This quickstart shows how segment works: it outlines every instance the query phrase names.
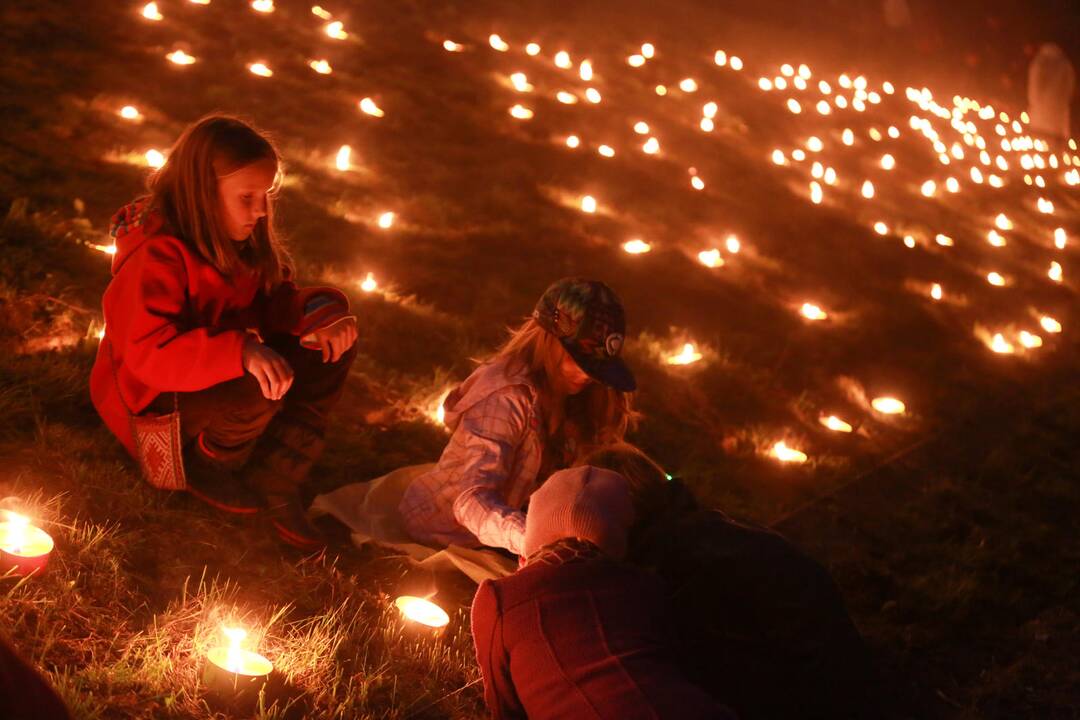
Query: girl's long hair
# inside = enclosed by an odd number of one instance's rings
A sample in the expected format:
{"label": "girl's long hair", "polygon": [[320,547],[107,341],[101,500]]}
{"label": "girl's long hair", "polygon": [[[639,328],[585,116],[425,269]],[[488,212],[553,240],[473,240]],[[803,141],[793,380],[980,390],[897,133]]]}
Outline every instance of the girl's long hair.
{"label": "girl's long hair", "polygon": [[[173,146],[165,163],[148,181],[152,206],[161,210],[174,231],[222,274],[228,276],[245,269],[257,271],[267,291],[282,280],[288,258],[276,235],[273,220],[273,199],[280,182],[280,156],[269,139],[246,122],[232,116],[213,114],[204,117],[186,128]],[[279,169],[273,189],[266,197],[266,215],[256,222],[246,246],[231,239],[223,219],[217,178],[259,161],[271,161]]]}
{"label": "girl's long hair", "polygon": [[[635,427],[640,415],[632,408],[632,393],[618,391],[599,382],[591,382],[581,393],[566,397],[565,420],[567,437],[573,436],[577,443],[576,455],[581,456],[598,447],[621,441],[628,430]],[[487,361],[505,361],[509,372],[525,371],[531,376],[541,394],[541,408],[551,408],[554,396],[552,380],[560,371],[560,365],[565,351],[557,338],[531,318],[512,331],[509,338]]]}

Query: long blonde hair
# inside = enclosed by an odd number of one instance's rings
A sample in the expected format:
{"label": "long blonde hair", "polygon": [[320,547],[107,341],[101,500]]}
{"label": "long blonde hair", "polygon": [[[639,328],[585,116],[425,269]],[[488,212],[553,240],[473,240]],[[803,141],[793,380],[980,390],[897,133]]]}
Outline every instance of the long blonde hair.
{"label": "long blonde hair", "polygon": [[279,187],[280,167],[279,154],[270,140],[243,120],[232,116],[213,114],[202,118],[186,128],[174,144],[165,163],[148,181],[152,206],[160,209],[182,240],[189,244],[209,263],[227,277],[242,269],[252,269],[259,273],[267,290],[281,281],[284,273],[283,266],[288,258],[276,235],[273,222],[273,191],[267,194],[266,215],[256,222],[246,249],[230,238],[221,214],[217,177],[259,161],[272,161],[279,169],[274,188]]}
{"label": "long blonde hair", "polygon": [[[578,446],[576,454],[580,456],[598,447],[621,441],[627,432],[635,426],[640,416],[632,407],[633,394],[619,391],[597,381],[590,383],[579,393],[565,398],[565,421],[567,425],[567,435],[573,434]],[[519,326],[510,330],[510,337],[486,361],[505,361],[509,372],[527,372],[542,394],[541,405],[546,410],[552,407],[554,396],[553,378],[557,377],[565,350],[557,338],[538,324],[532,317]]]}

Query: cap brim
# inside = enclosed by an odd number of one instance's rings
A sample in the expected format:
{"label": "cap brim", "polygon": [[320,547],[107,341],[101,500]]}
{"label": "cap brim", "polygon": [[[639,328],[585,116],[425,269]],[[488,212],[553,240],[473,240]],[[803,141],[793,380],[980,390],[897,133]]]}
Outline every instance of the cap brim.
{"label": "cap brim", "polygon": [[601,360],[580,357],[578,353],[574,352],[570,347],[566,349],[585,373],[594,379],[616,390],[623,392],[632,392],[636,390],[636,380],[623,359],[619,357],[612,357]]}

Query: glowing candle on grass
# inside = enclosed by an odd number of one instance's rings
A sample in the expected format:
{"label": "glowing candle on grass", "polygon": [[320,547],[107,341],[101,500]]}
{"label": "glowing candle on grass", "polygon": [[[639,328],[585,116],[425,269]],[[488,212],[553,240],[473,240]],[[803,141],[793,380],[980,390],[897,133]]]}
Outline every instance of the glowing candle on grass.
{"label": "glowing candle on grass", "polygon": [[927,197],[933,197],[936,193],[936,189],[937,187],[935,181],[931,180],[926,180],[922,185],[920,190],[922,194]]}
{"label": "glowing candle on grass", "polygon": [[597,208],[597,202],[595,198],[589,195],[581,197],[580,203],[580,207],[583,212],[592,214],[596,212]]}
{"label": "glowing candle on grass", "polygon": [[157,169],[162,167],[165,163],[166,159],[163,153],[155,149],[151,149],[146,152],[144,157],[147,165],[152,168]]}
{"label": "glowing candle on grass", "polygon": [[464,45],[458,43],[449,39],[448,39],[443,42],[443,47],[446,51],[451,52],[460,52],[464,50]]}
{"label": "glowing candle on grass", "polygon": [[864,198],[868,199],[872,199],[875,194],[875,189],[873,184],[870,180],[866,180],[863,184],[861,189],[861,193]]}
{"label": "glowing candle on grass", "polygon": [[996,333],[992,338],[989,347],[993,352],[1001,354],[1010,354],[1014,352],[1014,348],[1004,337],[1001,333]]}
{"label": "glowing candle on grass", "polygon": [[336,155],[335,164],[337,169],[341,171],[348,171],[351,166],[351,147],[348,145],[342,145],[339,149]]}
{"label": "glowing candle on grass", "polygon": [[828,317],[827,313],[818,306],[812,303],[806,302],[800,307],[800,313],[806,318],[810,320],[815,321],[826,319]]}
{"label": "glowing candle on grass", "polygon": [[413,596],[400,596],[395,601],[395,605],[405,619],[435,630],[443,629],[449,622],[449,616],[444,610],[434,603],[428,600]]}
{"label": "glowing candle on grass", "polygon": [[615,156],[615,150],[611,147],[607,145],[600,145],[597,151],[601,156],[610,158]]}
{"label": "glowing candle on grass", "polygon": [[516,72],[510,75],[510,81],[515,90],[519,92],[530,92],[533,90],[533,86],[528,82],[527,77],[524,72]]}
{"label": "glowing candle on grass", "polygon": [[43,530],[33,525],[28,517],[10,511],[0,514],[0,576],[7,574],[18,576],[25,576],[31,573],[44,571],[54,544],[53,538]]}
{"label": "glowing candle on grass", "polygon": [[1033,349],[1043,346],[1043,341],[1040,336],[1030,333],[1027,331],[1021,331],[1019,334],[1020,343],[1026,348]]}
{"label": "glowing candle on grass", "polygon": [[989,272],[986,277],[988,283],[992,285],[1000,287],[1005,285],[1005,279],[1000,273],[996,272]]}
{"label": "glowing candle on grass", "polygon": [[359,103],[359,109],[366,114],[378,118],[384,117],[385,113],[376,103],[371,97],[364,97]]}
{"label": "glowing candle on grass", "polygon": [[906,408],[903,402],[893,397],[880,397],[872,399],[871,406],[880,413],[890,415],[900,414],[904,413]]}
{"label": "glowing candle on grass", "polygon": [[700,263],[707,267],[712,268],[723,267],[724,261],[718,249],[713,248],[709,250],[705,250],[698,253],[698,259]]}
{"label": "glowing candle on grass", "polygon": [[563,104],[576,104],[578,100],[577,96],[570,92],[564,91],[558,91],[556,94],[556,99]]}
{"label": "glowing candle on grass", "polygon": [[695,346],[691,343],[686,343],[680,352],[674,355],[668,356],[666,359],[667,364],[674,365],[686,365],[694,363],[702,359],[702,354],[696,350]]}
{"label": "glowing candle on grass", "polygon": [[1013,224],[1007,216],[1003,212],[1002,214],[997,215],[994,222],[997,228],[1003,231],[1007,231],[1013,229]]}
{"label": "glowing candle on grass", "polygon": [[1061,264],[1053,260],[1047,274],[1050,279],[1056,282],[1062,282],[1063,278],[1063,270]]}
{"label": "glowing candle on grass", "polygon": [[654,137],[650,137],[642,147],[643,152],[647,154],[655,154],[659,152],[660,146],[659,141]]}
{"label": "glowing candle on grass", "polygon": [[511,116],[517,119],[527,120],[532,118],[534,114],[532,110],[519,104],[516,104],[510,108],[509,112]]}
{"label": "glowing candle on grass", "polygon": [[190,65],[196,62],[196,58],[181,50],[177,50],[166,55],[166,58],[171,62],[177,65],[183,66]]}
{"label": "glowing candle on grass", "polygon": [[527,55],[532,56],[537,56],[541,52],[541,48],[538,43],[533,42],[527,44],[525,49]]}
{"label": "glowing candle on grass", "polygon": [[271,77],[273,74],[272,70],[263,62],[258,62],[247,65],[248,68],[251,73],[261,77]]}
{"label": "glowing candle on grass", "polygon": [[632,67],[640,67],[645,64],[646,60],[643,55],[637,54],[632,54],[627,59],[627,63]]}
{"label": "glowing candle on grass", "polygon": [[327,24],[324,28],[325,34],[332,39],[343,40],[347,38],[348,34],[344,29],[343,23],[340,21],[335,21]]}
{"label": "glowing candle on grass", "polygon": [[651,252],[651,245],[643,240],[637,239],[633,239],[623,244],[623,250],[629,254],[641,254]]}
{"label": "glowing candle on grass", "polygon": [[243,628],[224,626],[220,629],[230,644],[211,648],[207,654],[203,674],[203,684],[211,693],[225,700],[234,701],[252,702],[256,700],[274,668],[270,660],[255,652],[244,649],[240,646],[247,636],[247,632]]}
{"label": "glowing candle on grass", "polygon": [[150,2],[143,7],[142,12],[143,17],[152,21],[159,21],[163,19],[163,15],[159,11],[158,6],[156,2]]}
{"label": "glowing candle on grass", "polygon": [[564,69],[568,69],[573,66],[569,54],[565,51],[560,51],[555,55],[554,64],[558,67]]}
{"label": "glowing candle on grass", "polygon": [[119,115],[124,119],[132,121],[141,121],[143,116],[134,106],[128,105],[121,108]]}
{"label": "glowing candle on grass", "polygon": [[565,142],[567,146],[572,149],[576,149],[580,144],[580,139],[575,135],[571,135],[567,137]]}
{"label": "glowing candle on grass", "polygon": [[359,285],[361,290],[366,293],[374,292],[378,286],[374,276],[372,272],[368,272],[364,280]]}
{"label": "glowing candle on grass", "polygon": [[1065,249],[1067,242],[1067,236],[1064,228],[1057,228],[1054,232],[1054,241],[1056,249]]}
{"label": "glowing candle on grass", "polygon": [[828,429],[838,432],[850,433],[854,430],[850,424],[839,418],[834,415],[824,416],[819,418],[819,422]]}
{"label": "glowing candle on grass", "polygon": [[694,189],[699,191],[705,189],[705,182],[699,177],[695,176],[691,178],[691,184]]}
{"label": "glowing candle on grass", "polygon": [[275,9],[273,0],[252,0],[251,7],[256,11],[262,13],[272,13]]}
{"label": "glowing candle on grass", "polygon": [[883,236],[888,234],[889,230],[887,224],[881,221],[879,221],[874,224],[874,229],[876,233]]}
{"label": "glowing candle on grass", "polygon": [[896,162],[894,157],[890,154],[886,154],[882,156],[880,163],[882,167],[886,170],[892,170],[895,166]]}
{"label": "glowing candle on grass", "polygon": [[938,283],[934,283],[931,288],[930,292],[930,296],[935,300],[941,300],[943,296],[942,286]]}
{"label": "glowing candle on grass", "polygon": [[739,253],[741,246],[740,242],[736,235],[732,234],[725,239],[725,246],[728,251],[733,254]]}
{"label": "glowing candle on grass", "polygon": [[1040,319],[1040,326],[1047,332],[1053,334],[1059,333],[1062,331],[1062,327],[1059,321],[1052,317],[1044,314]]}
{"label": "glowing candle on grass", "polygon": [[377,223],[380,228],[385,229],[389,229],[393,225],[395,218],[395,213],[389,211],[381,214],[378,218]]}
{"label": "glowing candle on grass", "polygon": [[328,61],[324,59],[314,60],[309,62],[309,66],[316,72],[320,74],[331,74],[332,68]]}
{"label": "glowing candle on grass", "polygon": [[1004,247],[1006,244],[1006,239],[995,230],[991,229],[988,233],[987,237],[989,244],[995,247]]}
{"label": "glowing candle on grass", "polygon": [[794,463],[801,464],[807,461],[807,455],[802,451],[788,447],[784,441],[779,441],[771,448],[771,453],[777,460],[787,463]]}
{"label": "glowing candle on grass", "polygon": [[491,34],[488,39],[490,47],[499,52],[507,52],[509,49],[509,45],[497,34]]}
{"label": "glowing candle on grass", "polygon": [[582,80],[587,82],[592,80],[593,76],[593,70],[591,61],[587,60],[583,60],[579,65],[579,76]]}

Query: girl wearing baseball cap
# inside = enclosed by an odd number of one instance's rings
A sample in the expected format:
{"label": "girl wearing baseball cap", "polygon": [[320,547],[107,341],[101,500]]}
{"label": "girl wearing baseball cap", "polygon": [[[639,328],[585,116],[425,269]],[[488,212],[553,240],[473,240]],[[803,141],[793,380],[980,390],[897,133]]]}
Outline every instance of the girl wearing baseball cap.
{"label": "girl wearing baseball cap", "polygon": [[531,316],[492,357],[478,367],[444,402],[445,422],[453,435],[435,467],[412,480],[398,507],[405,527],[414,540],[425,544],[499,547],[521,556],[524,550],[526,501],[543,479],[589,449],[620,440],[636,417],[630,405],[635,379],[620,356],[625,334],[624,309],[614,292],[602,282],[568,277],[553,284],[544,293]]}

